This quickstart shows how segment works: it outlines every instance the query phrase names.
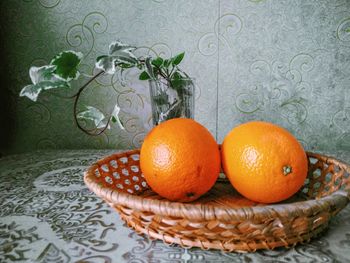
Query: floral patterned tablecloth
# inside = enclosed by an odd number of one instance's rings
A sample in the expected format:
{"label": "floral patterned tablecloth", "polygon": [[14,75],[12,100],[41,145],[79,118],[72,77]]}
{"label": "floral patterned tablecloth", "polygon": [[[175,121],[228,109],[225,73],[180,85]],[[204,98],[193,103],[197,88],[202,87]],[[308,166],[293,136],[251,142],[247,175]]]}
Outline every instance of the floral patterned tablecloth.
{"label": "floral patterned tablecloth", "polygon": [[[0,159],[0,262],[135,262],[252,262],[350,262],[350,205],[332,220],[328,230],[310,243],[297,246],[289,249],[279,248],[272,251],[259,251],[255,253],[226,253],[218,251],[203,251],[199,249],[185,249],[176,245],[168,246],[159,241],[153,241],[130,230],[113,210],[86,188],[83,182],[83,171],[92,163],[98,159],[115,152],[110,150],[66,150],[64,151],[40,151],[26,154],[6,156]],[[329,154],[345,161],[350,162],[349,153],[343,152]]]}

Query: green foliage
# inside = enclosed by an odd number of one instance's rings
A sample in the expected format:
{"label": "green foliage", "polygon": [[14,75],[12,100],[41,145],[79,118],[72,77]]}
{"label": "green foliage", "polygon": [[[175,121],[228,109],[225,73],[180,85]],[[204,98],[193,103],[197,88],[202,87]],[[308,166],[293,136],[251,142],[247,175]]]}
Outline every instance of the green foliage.
{"label": "green foliage", "polygon": [[183,53],[185,52],[181,53],[172,58],[171,61],[173,65],[179,65],[182,60],[183,60],[185,53]]}
{"label": "green foliage", "polygon": [[56,66],[54,73],[56,77],[65,81],[69,81],[74,79],[74,80],[78,78],[80,74],[78,70],[78,67],[80,63],[83,56],[82,53],[78,52],[70,51],[64,51],[54,57],[50,64]]}
{"label": "green foliage", "polygon": [[107,124],[105,115],[98,109],[94,107],[90,106],[86,106],[86,110],[83,111],[77,114],[77,118],[78,118],[91,121],[93,122],[96,128],[102,128],[106,126]]}
{"label": "green foliage", "polygon": [[51,65],[39,67],[31,67],[29,71],[30,79],[31,77],[32,84],[25,86],[20,93],[20,97],[25,96],[33,101],[37,101],[37,99],[41,91],[52,89],[63,88],[68,88],[70,87],[69,83],[56,77],[56,75],[54,74],[56,67]]}
{"label": "green foliage", "polygon": [[50,64],[40,67],[36,67],[34,66],[30,68],[29,73],[32,84],[26,86],[20,91],[20,96],[25,96],[34,101],[36,101],[40,93],[45,90],[61,88],[70,88],[70,81],[78,78],[80,74],[78,70],[79,65],[83,55],[79,52],[69,51],[64,51],[57,55],[51,60]]}
{"label": "green foliage", "polygon": [[[161,80],[167,83],[168,87],[175,90],[178,94],[181,101],[186,91],[185,86],[188,76],[177,67],[183,60],[185,53],[181,53],[173,57],[166,59],[159,56],[155,58],[149,57],[137,57],[134,53],[136,48],[128,44],[117,41],[110,44],[108,53],[97,57],[95,67],[102,71],[98,73],[90,80],[80,88],[78,92],[73,97],[77,101],[81,93],[91,81],[103,73],[110,74],[114,74],[119,70],[123,70],[131,68],[138,68],[141,72],[139,76],[139,80]],[[51,89],[66,88],[70,88],[71,81],[78,79],[80,75],[79,66],[83,57],[83,53],[72,51],[63,51],[54,57],[49,64],[41,67],[31,67],[29,73],[32,83],[24,87],[20,92],[20,96],[25,96],[34,101],[38,99],[39,94],[43,91]],[[110,122],[118,124],[120,128],[124,128],[119,116],[120,109],[117,104],[108,118],[97,108],[88,105],[84,111],[77,113],[76,108],[77,103],[75,103],[74,110],[76,119],[83,119],[93,123],[97,129],[102,129],[109,128]],[[168,109],[169,116],[178,116],[180,108],[178,103],[170,105],[168,94],[164,92],[153,98],[154,102]],[[80,125],[77,126],[82,129]]]}
{"label": "green foliage", "polygon": [[118,41],[112,43],[109,47],[109,54],[107,55],[99,56],[96,60],[96,65],[95,63],[96,68],[100,69],[109,74],[115,74],[118,67],[123,68],[131,68],[137,66],[139,62],[138,58],[132,53],[136,48]]}
{"label": "green foliage", "polygon": [[85,110],[77,114],[77,118],[89,121],[92,121],[94,125],[97,129],[102,129],[106,127],[107,125],[107,129],[110,129],[110,122],[118,124],[121,129],[125,129],[121,122],[118,115],[119,115],[120,109],[117,104],[116,104],[113,109],[113,110],[109,119],[98,109],[94,107],[90,106],[86,106]]}
{"label": "green foliage", "polygon": [[160,67],[162,66],[164,61],[161,57],[157,57],[156,59],[152,60],[152,65],[154,65],[154,66],[159,68]]}
{"label": "green foliage", "polygon": [[147,72],[145,71],[144,71],[139,75],[139,79],[142,80],[149,80],[151,78]]}
{"label": "green foliage", "polygon": [[110,120],[114,123],[116,123],[119,127],[120,128],[124,130],[124,126],[119,117],[120,108],[119,108],[118,104],[115,104],[115,105],[111,114],[111,116]]}

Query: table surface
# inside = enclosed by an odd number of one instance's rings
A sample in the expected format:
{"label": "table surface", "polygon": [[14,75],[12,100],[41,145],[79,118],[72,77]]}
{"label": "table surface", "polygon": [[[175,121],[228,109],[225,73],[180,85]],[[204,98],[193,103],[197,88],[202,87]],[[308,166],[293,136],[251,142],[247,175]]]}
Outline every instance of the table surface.
{"label": "table surface", "polygon": [[[83,171],[95,161],[116,151],[108,150],[61,150],[59,151],[41,151],[24,154],[6,156],[0,159],[0,262],[129,262],[242,262],[350,262],[350,205],[333,218],[328,229],[317,238],[306,244],[298,245],[290,249],[278,248],[272,251],[263,250],[253,253],[227,253],[213,250],[205,251],[196,248],[186,249],[176,245],[169,246],[159,241],[151,241],[146,237],[137,234],[127,227],[117,214],[99,198],[89,191],[83,183]],[[327,154],[350,163],[350,152],[334,152]]]}

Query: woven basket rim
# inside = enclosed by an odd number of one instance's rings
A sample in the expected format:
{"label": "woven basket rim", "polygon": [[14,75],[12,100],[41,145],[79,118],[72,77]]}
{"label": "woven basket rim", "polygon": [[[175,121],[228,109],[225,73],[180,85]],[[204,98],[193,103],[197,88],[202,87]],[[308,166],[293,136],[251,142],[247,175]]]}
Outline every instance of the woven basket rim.
{"label": "woven basket rim", "polygon": [[[255,220],[259,221],[277,216],[281,214],[293,216],[311,215],[318,211],[327,210],[332,210],[333,207],[341,208],[345,207],[350,200],[350,186],[342,190],[338,190],[327,196],[322,197],[318,199],[314,199],[283,204],[269,204],[262,206],[257,206],[236,208],[223,206],[220,207],[207,204],[206,205],[200,204],[173,202],[166,200],[162,200],[150,199],[109,188],[102,186],[96,182],[94,172],[104,160],[121,155],[126,154],[130,155],[139,153],[139,150],[126,150],[128,151],[119,152],[101,159],[91,166],[84,173],[84,181],[88,188],[100,197],[112,204],[128,207],[132,209],[166,216],[186,218],[190,220],[213,220],[230,221]],[[327,164],[334,163],[343,168],[346,172],[350,173],[350,167],[344,162],[332,157],[312,152],[307,152],[307,156],[320,158]]]}

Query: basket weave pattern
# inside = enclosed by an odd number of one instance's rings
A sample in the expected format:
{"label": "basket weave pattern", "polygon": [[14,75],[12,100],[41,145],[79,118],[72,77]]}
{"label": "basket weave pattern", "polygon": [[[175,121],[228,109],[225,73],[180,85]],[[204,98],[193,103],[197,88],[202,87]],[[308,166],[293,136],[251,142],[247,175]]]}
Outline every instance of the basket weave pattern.
{"label": "basket weave pattern", "polygon": [[84,179],[87,186],[116,210],[127,224],[139,233],[146,234],[151,238],[160,239],[169,244],[176,243],[184,247],[199,247],[203,249],[218,249],[226,251],[254,251],[258,249],[272,249],[279,246],[291,246],[301,242],[306,242],[326,228],[331,217],[337,213],[349,203],[350,193],[350,186],[349,167],[336,159],[308,152],[309,164],[308,178],[299,193],[289,200],[280,204],[266,205],[255,203],[240,196],[233,188],[227,180],[218,180],[214,187],[204,196],[192,203],[180,203],[167,201],[150,190],[141,172],[139,165],[139,151],[135,150],[112,155],[97,162],[86,171]]}

